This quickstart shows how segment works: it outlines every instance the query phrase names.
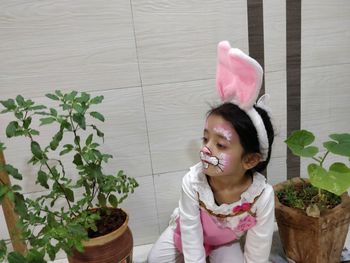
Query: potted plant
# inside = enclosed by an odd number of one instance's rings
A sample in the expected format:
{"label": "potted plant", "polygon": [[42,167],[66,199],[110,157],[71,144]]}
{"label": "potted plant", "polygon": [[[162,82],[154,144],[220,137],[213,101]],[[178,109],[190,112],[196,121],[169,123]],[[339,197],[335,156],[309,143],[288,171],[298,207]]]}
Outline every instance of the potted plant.
{"label": "potted plant", "polygon": [[[7,259],[9,263],[16,262],[46,262],[47,256],[50,260],[54,260],[58,251],[63,250],[67,253],[69,262],[131,262],[133,242],[131,233],[128,227],[128,214],[118,207],[138,185],[135,179],[125,175],[123,171],[119,171],[115,174],[106,174],[103,168],[112,155],[102,152],[99,142],[104,142],[104,134],[93,122],[106,120],[102,114],[91,109],[102,102],[103,96],[92,97],[87,93],[73,91],[65,94],[59,90],[45,96],[57,103],[59,107],[51,108],[38,104],[19,95],[14,99],[10,99],[0,102],[4,107],[1,113],[14,113],[14,118],[6,127],[6,134],[8,138],[19,136],[27,137],[30,147],[32,156],[28,163],[37,169],[36,183],[46,190],[41,196],[32,199],[24,197],[21,187],[15,184],[11,186],[0,181],[0,202],[7,198],[14,202],[15,210],[19,217],[19,226],[22,233],[21,239],[26,242],[28,249],[24,254],[8,251],[5,240],[0,240],[0,261]],[[40,134],[36,127],[32,127],[34,118],[40,118],[40,125],[51,125],[55,132],[48,146],[39,143]],[[22,176],[18,169],[9,164],[2,164],[0,170],[5,171],[15,179],[21,180]],[[64,160],[70,160],[76,169],[66,170]],[[57,204],[63,200],[67,205],[62,207]],[[4,145],[0,143],[0,151],[5,150]]]}
{"label": "potted plant", "polygon": [[276,196],[275,203],[276,218],[279,230],[281,241],[288,258],[298,263],[302,262],[313,263],[335,263],[340,261],[341,254],[348,231],[350,219],[350,202],[347,190],[350,186],[350,169],[345,163],[339,162],[332,163],[329,168],[323,167],[327,156],[331,153],[340,156],[350,157],[350,134],[332,134],[329,136],[332,140],[322,143],[326,150],[321,153],[317,146],[310,145],[314,142],[315,138],[312,132],[305,130],[297,130],[290,135],[285,142],[294,155],[309,158],[314,161],[307,166],[308,175],[309,179],[296,178],[277,184],[274,187]]}

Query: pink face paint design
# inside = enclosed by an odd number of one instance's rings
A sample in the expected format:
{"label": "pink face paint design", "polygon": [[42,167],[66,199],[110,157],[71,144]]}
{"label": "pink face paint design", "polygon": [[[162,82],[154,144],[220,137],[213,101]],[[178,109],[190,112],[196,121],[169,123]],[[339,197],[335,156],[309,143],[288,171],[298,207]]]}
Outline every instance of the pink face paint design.
{"label": "pink face paint design", "polygon": [[202,152],[208,155],[211,155],[211,150],[206,146],[204,146],[201,151]]}
{"label": "pink face paint design", "polygon": [[231,128],[225,125],[219,125],[215,127],[214,126],[214,131],[220,135],[222,135],[226,140],[231,141],[232,137],[232,135]]}

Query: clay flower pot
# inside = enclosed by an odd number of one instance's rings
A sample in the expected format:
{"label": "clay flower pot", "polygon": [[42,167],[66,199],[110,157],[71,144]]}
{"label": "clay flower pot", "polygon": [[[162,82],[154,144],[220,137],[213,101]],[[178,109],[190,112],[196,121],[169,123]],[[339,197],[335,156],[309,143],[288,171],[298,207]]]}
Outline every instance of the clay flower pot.
{"label": "clay flower pot", "polygon": [[132,234],[128,226],[128,221],[129,217],[123,210],[119,209],[126,214],[126,218],[124,223],[117,229],[103,236],[97,237],[83,242],[84,250],[83,254],[77,251],[74,251],[72,256],[67,258],[70,263],[132,263],[133,241]]}
{"label": "clay flower pot", "polygon": [[[287,257],[298,263],[339,263],[341,254],[348,231],[350,219],[350,199],[347,193],[341,196],[342,200],[341,204],[321,214],[319,218],[307,216],[302,210],[288,207],[280,203],[275,194],[275,212],[281,241]],[[282,189],[286,185],[290,184],[290,180],[274,185],[275,192]],[[293,178],[292,183],[296,185],[304,184],[300,178]],[[306,178],[302,180],[309,182]]]}

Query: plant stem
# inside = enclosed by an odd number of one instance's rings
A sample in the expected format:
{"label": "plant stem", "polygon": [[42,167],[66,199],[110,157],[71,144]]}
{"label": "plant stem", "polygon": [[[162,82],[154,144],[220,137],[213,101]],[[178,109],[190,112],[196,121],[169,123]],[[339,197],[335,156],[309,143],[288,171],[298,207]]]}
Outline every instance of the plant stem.
{"label": "plant stem", "polygon": [[329,152],[328,150],[322,159],[320,163],[321,168],[325,159],[329,153]]}
{"label": "plant stem", "polygon": [[0,178],[0,181],[2,185],[6,185],[4,181]]}
{"label": "plant stem", "polygon": [[312,159],[320,163],[321,161],[322,160],[314,157],[312,157]]}
{"label": "plant stem", "polygon": [[[56,180],[50,166],[49,165],[46,159],[44,162],[45,165],[48,169],[52,176],[53,180],[57,183],[65,197],[65,198],[70,209],[71,211],[72,209],[70,202],[64,189],[62,185],[62,183],[61,185],[57,179]],[[34,143],[34,140],[31,134],[29,133],[28,135],[32,143],[33,141]],[[76,215],[72,210],[71,212],[75,217]]]}

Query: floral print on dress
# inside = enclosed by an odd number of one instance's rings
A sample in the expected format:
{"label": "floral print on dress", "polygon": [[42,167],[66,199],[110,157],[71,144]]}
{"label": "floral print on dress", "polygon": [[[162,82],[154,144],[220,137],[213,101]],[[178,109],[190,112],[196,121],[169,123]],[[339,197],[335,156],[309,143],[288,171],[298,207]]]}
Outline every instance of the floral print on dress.
{"label": "floral print on dress", "polygon": [[241,219],[240,220],[236,228],[235,227],[235,232],[240,233],[242,233],[250,229],[256,225],[257,221],[255,217],[251,215],[247,215],[247,216]]}
{"label": "floral print on dress", "polygon": [[244,203],[241,205],[235,206],[232,210],[233,213],[236,213],[249,211],[252,205],[251,203]]}

